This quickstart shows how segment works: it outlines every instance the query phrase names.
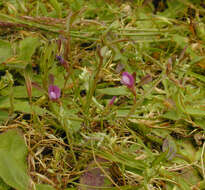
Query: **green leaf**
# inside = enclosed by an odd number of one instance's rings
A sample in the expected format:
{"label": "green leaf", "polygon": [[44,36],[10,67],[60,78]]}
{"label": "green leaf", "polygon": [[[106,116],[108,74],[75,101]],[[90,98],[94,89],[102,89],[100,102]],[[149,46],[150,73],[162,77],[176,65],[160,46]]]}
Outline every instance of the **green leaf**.
{"label": "green leaf", "polygon": [[12,187],[8,186],[0,177],[0,190],[10,190],[11,188]]}
{"label": "green leaf", "polygon": [[198,108],[194,108],[191,106],[187,106],[185,107],[186,113],[187,113],[191,115],[205,116],[205,110]]}
{"label": "green leaf", "polygon": [[28,37],[26,38],[21,41],[19,46],[20,50],[20,54],[19,56],[20,60],[22,60],[27,63],[28,62],[30,61],[31,57],[34,53],[36,49],[40,44],[39,38],[35,37]]}
{"label": "green leaf", "polygon": [[189,182],[184,181],[186,180],[181,177],[178,177],[176,180],[178,183],[181,190],[191,190],[190,184],[187,183]]}
{"label": "green leaf", "polygon": [[178,153],[182,155],[188,160],[191,162],[197,161],[197,154],[196,150],[197,151],[191,142],[190,142],[187,140],[181,139],[176,142],[178,149]]}
{"label": "green leaf", "polygon": [[[40,107],[37,105],[33,105],[31,110],[31,105],[26,101],[16,100],[15,98],[14,103],[14,111],[16,111],[24,113],[28,113],[28,114],[32,113],[32,108],[34,112],[39,115],[43,115],[47,113],[52,114],[46,109],[44,109]],[[9,98],[10,97],[0,97],[0,109],[8,109],[10,107]]]}
{"label": "green leaf", "polygon": [[189,71],[186,72],[193,77],[194,77],[202,81],[203,82],[205,82],[205,76],[199,74]]}
{"label": "green leaf", "polygon": [[205,189],[205,180],[203,180],[199,182],[199,188],[201,189]]}
{"label": "green leaf", "polygon": [[9,97],[7,96],[0,96],[0,109],[5,109],[9,107]]}
{"label": "green leaf", "polygon": [[183,93],[181,89],[177,89],[179,90],[173,95],[173,99],[175,102],[177,110],[176,108],[176,110],[178,114],[185,113],[185,111],[183,99]]}
{"label": "green leaf", "polygon": [[69,6],[72,10],[73,11],[77,11],[82,8],[84,1],[82,0],[77,0],[79,1],[73,0],[68,0]]}
{"label": "green leaf", "polygon": [[82,126],[82,122],[80,121],[72,121],[71,119],[71,126],[70,124],[71,129],[74,133],[78,132],[81,128]]}
{"label": "green leaf", "polygon": [[182,115],[175,110],[170,110],[168,111],[164,114],[161,116],[164,118],[172,120],[179,120],[181,116]]}
{"label": "green leaf", "polygon": [[0,123],[5,120],[8,119],[9,115],[8,112],[1,110],[0,111]]}
{"label": "green leaf", "polygon": [[121,109],[117,109],[119,110],[116,110],[116,113],[117,117],[123,117],[127,116],[130,111],[129,109],[123,109],[125,110]]}
{"label": "green leaf", "polygon": [[110,160],[114,162],[118,162],[126,166],[137,169],[140,171],[143,171],[147,166],[145,162],[141,160],[135,160],[134,156],[130,155],[129,154],[124,152],[122,153],[120,153],[116,152],[115,155],[111,154],[112,153],[99,151],[95,150],[98,152],[98,155],[108,160]]}
{"label": "green leaf", "polygon": [[198,125],[200,125],[198,126],[205,130],[205,119],[203,119],[203,118],[199,116],[200,117],[195,117],[194,122]]}
{"label": "green leaf", "polygon": [[188,46],[188,41],[190,40],[186,37],[182,36],[178,34],[174,34],[173,37],[173,39],[180,48],[185,49],[183,48],[187,47],[186,52],[190,54],[190,56],[194,58],[197,57],[197,54],[193,51],[191,47]]}
{"label": "green leaf", "polygon": [[10,130],[0,135],[1,142],[0,147],[0,177],[2,178],[4,182],[15,189],[20,190],[28,190],[29,188],[29,177],[27,173],[26,158],[27,152],[27,148],[25,143],[23,139],[19,133],[15,130]]}
{"label": "green leaf", "polygon": [[33,106],[31,110],[31,106],[28,102],[24,101],[16,101],[18,100],[14,101],[14,110],[17,111],[24,113],[31,113],[32,111],[33,108],[33,110],[36,114],[41,115],[48,113],[49,111],[45,109],[43,109],[36,105],[33,105]]}
{"label": "green leaf", "polygon": [[10,43],[6,41],[0,40],[0,63],[4,62],[5,61],[12,56],[12,52],[11,45]]}
{"label": "green leaf", "polygon": [[25,2],[27,1],[17,0],[16,0],[19,6],[19,8],[21,11],[26,13],[28,11],[25,5]]}
{"label": "green leaf", "polygon": [[[26,87],[24,86],[16,86],[14,87],[13,88],[14,97],[16,98],[28,98],[28,95],[26,91]],[[37,88],[32,88],[32,97],[39,97],[43,95],[43,92],[36,89]],[[8,88],[7,89],[3,89],[1,92],[2,95],[4,96],[8,96],[10,92]]]}
{"label": "green leaf", "polygon": [[152,163],[153,164],[151,164],[153,168],[160,165],[160,163],[164,162],[166,160],[167,156],[167,152],[165,152],[161,153],[158,157],[157,155],[156,157]]}
{"label": "green leaf", "polygon": [[61,8],[57,0],[49,0],[50,2],[50,3],[56,11],[57,14],[60,19],[62,15]]}
{"label": "green leaf", "polygon": [[54,188],[49,185],[45,184],[37,184],[36,186],[36,190],[56,190]]}
{"label": "green leaf", "polygon": [[96,93],[110,95],[129,95],[129,92],[125,86],[121,86],[123,87],[113,87],[101,89],[97,89],[96,92]]}
{"label": "green leaf", "polygon": [[8,112],[1,110],[0,111],[0,120],[3,120],[8,118]]}

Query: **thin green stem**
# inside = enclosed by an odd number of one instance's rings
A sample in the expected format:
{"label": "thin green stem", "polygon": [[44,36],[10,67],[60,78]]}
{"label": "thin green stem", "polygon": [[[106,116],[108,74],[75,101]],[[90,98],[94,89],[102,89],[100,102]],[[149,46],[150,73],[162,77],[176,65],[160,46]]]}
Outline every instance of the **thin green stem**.
{"label": "thin green stem", "polygon": [[91,103],[92,97],[94,94],[96,87],[99,76],[99,74],[103,64],[103,58],[100,52],[100,49],[98,49],[97,54],[98,52],[99,59],[99,63],[97,68],[96,73],[92,81],[91,81],[92,83],[90,87],[89,92],[87,98],[87,100],[85,106],[85,113],[88,113],[88,110]]}

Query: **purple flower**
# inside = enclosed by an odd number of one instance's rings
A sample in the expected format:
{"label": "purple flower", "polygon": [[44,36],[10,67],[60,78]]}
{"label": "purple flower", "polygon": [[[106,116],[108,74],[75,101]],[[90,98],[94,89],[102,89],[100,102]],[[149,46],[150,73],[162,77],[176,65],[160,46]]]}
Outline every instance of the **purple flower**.
{"label": "purple flower", "polygon": [[134,87],[135,81],[132,75],[127,72],[123,72],[122,74],[121,83],[125,85],[129,88],[130,88],[130,89]]}
{"label": "purple flower", "polygon": [[66,65],[66,61],[64,60],[62,56],[58,55],[57,54],[56,58],[60,64],[65,65]]}
{"label": "purple flower", "polygon": [[57,101],[55,100],[59,99],[60,95],[61,95],[61,91],[59,87],[54,85],[50,85],[48,91],[49,98],[54,101]]}
{"label": "purple flower", "polygon": [[115,96],[113,96],[109,103],[109,106],[113,105],[114,102],[117,97]]}
{"label": "purple flower", "polygon": [[67,62],[67,61],[64,60],[62,56],[58,55],[57,54],[56,58],[61,65],[68,71],[69,71],[69,66]]}
{"label": "purple flower", "polygon": [[63,56],[57,55],[56,54],[56,58],[62,65],[64,61],[65,60],[61,57]]}

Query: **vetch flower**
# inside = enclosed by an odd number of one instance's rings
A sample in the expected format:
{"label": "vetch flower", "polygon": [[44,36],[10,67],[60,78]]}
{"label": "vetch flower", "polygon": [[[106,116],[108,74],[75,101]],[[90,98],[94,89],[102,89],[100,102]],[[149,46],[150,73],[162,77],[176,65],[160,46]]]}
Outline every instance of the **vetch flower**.
{"label": "vetch flower", "polygon": [[109,103],[109,106],[112,106],[114,102],[117,97],[115,96],[113,96]]}
{"label": "vetch flower", "polygon": [[125,85],[129,88],[131,89],[134,88],[135,82],[135,81],[132,75],[127,72],[123,72],[122,74],[121,83]]}
{"label": "vetch flower", "polygon": [[48,94],[50,99],[54,101],[58,100],[60,98],[61,92],[60,88],[58,86],[54,85],[50,85],[48,89]]}
{"label": "vetch flower", "polygon": [[134,102],[136,102],[136,97],[135,82],[135,75],[136,75],[135,73],[131,74],[127,72],[123,72],[122,74],[121,83],[127,86],[127,88],[131,91],[134,96]]}
{"label": "vetch flower", "polygon": [[64,60],[65,61],[62,57],[63,56],[57,55],[56,54],[56,59],[60,62],[58,63],[64,64]]}
{"label": "vetch flower", "polygon": [[69,71],[69,66],[66,60],[64,60],[62,56],[58,55],[56,55],[56,58],[61,65],[65,68],[68,73]]}

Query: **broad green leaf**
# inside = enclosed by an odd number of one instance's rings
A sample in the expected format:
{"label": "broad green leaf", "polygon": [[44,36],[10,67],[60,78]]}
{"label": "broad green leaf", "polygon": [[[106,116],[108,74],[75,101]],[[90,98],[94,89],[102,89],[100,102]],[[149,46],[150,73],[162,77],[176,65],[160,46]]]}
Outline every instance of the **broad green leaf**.
{"label": "broad green leaf", "polygon": [[35,37],[28,37],[26,38],[21,41],[19,46],[20,50],[19,56],[20,60],[24,61],[26,63],[30,61],[31,57],[34,53],[36,49],[40,44],[40,42],[39,38]]}
{"label": "broad green leaf", "polygon": [[7,96],[0,96],[0,109],[4,109],[9,108],[9,104],[10,106],[9,101],[9,97]]}
{"label": "broad green leaf", "polygon": [[[28,98],[28,95],[26,91],[26,87],[24,86],[16,86],[14,87],[13,88],[14,97],[16,98]],[[32,88],[32,97],[39,97],[43,95],[43,92],[36,89],[37,88]],[[3,89],[1,92],[2,95],[4,96],[8,96],[10,92],[9,89]]]}
{"label": "broad green leaf", "polygon": [[[39,115],[43,115],[47,113],[51,114],[50,113],[47,109],[44,109],[36,105],[33,105],[32,109],[31,107],[31,105],[26,101],[16,100],[15,98],[14,103],[14,111],[16,111],[24,113],[32,113],[32,110],[37,114]],[[2,99],[0,96],[0,109],[8,109],[10,107],[9,98],[10,97],[3,97],[2,95]]]}
{"label": "broad green leaf", "polygon": [[37,184],[36,186],[36,190],[56,190],[54,188],[49,185],[45,184]]}
{"label": "broad green leaf", "polygon": [[186,106],[185,109],[187,114],[193,115],[204,116],[205,116],[205,110],[199,108],[195,108],[191,106]]}
{"label": "broad green leaf", "polygon": [[196,161],[197,157],[196,150],[192,143],[187,140],[186,140],[182,139],[184,140],[179,140],[175,143],[177,143],[178,151],[178,153],[182,155],[187,158],[190,162],[192,162]]}
{"label": "broad green leaf", "polygon": [[12,52],[11,45],[10,43],[6,41],[0,40],[0,63],[4,62],[5,61],[12,56]]}
{"label": "broad green leaf", "polygon": [[168,111],[164,114],[161,116],[164,118],[172,120],[179,120],[181,118],[181,114],[179,113],[175,110],[170,110]]}
{"label": "broad green leaf", "polygon": [[7,111],[0,110],[0,125],[1,123],[1,122],[7,119],[8,119],[9,115]]}
{"label": "broad green leaf", "polygon": [[23,139],[19,133],[15,130],[10,130],[0,135],[1,142],[0,147],[0,176],[6,184],[7,184],[15,189],[20,190],[28,190],[29,188],[29,177],[27,173],[26,157],[27,153],[27,148],[25,143]]}
{"label": "broad green leaf", "polygon": [[33,109],[33,110],[36,114],[41,115],[48,113],[49,111],[45,109],[38,107],[40,106],[34,105],[33,106],[31,109],[31,106],[28,102],[24,101],[17,101],[17,99],[14,103],[14,110],[17,111],[24,113],[32,113],[32,109]]}

